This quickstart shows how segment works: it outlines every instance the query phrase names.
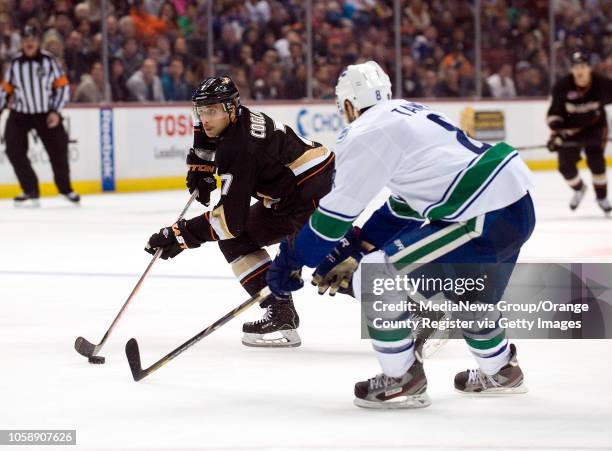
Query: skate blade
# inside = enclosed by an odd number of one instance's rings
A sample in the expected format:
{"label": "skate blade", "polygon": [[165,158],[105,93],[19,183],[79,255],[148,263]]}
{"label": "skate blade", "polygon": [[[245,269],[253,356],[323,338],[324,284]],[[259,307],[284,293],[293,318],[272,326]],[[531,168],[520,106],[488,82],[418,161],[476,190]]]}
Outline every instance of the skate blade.
{"label": "skate blade", "polygon": [[456,389],[454,390],[457,392],[467,396],[493,396],[491,397],[518,394],[523,394],[528,392],[528,389],[525,384],[521,384],[514,387],[498,387],[492,388],[479,392],[466,392]]}
{"label": "skate blade", "polygon": [[371,401],[359,398],[354,398],[354,404],[359,407],[373,409],[412,409],[423,408],[431,405],[431,401],[427,393],[424,393],[416,395],[398,397],[387,401]]}
{"label": "skate blade", "polygon": [[243,345],[251,347],[261,347],[278,348],[299,347],[301,344],[301,339],[296,330],[282,330],[284,331],[276,331],[281,334],[281,337],[275,338],[266,338],[266,335],[271,335],[269,334],[244,333],[242,340]]}
{"label": "skate blade", "polygon": [[40,206],[40,202],[38,201],[28,201],[24,202],[14,202],[14,207],[17,208],[23,208],[28,209],[39,208]]}

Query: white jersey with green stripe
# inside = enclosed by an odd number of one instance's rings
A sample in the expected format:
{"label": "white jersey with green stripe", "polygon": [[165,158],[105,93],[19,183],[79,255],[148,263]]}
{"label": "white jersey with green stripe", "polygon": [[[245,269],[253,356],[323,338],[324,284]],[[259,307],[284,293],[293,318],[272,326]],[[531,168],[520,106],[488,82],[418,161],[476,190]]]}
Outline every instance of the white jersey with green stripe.
{"label": "white jersey with green stripe", "polygon": [[[524,196],[533,184],[533,176],[516,151],[504,142],[493,146],[471,139],[448,118],[424,105],[404,100],[388,100],[373,106],[341,132],[337,142],[336,155],[336,174],[332,191],[321,200],[318,214],[343,222],[351,222],[385,186],[391,190],[393,196],[402,200],[420,216],[431,220],[466,221],[479,215],[510,205]],[[327,234],[310,221],[312,227],[330,240],[335,233]]]}

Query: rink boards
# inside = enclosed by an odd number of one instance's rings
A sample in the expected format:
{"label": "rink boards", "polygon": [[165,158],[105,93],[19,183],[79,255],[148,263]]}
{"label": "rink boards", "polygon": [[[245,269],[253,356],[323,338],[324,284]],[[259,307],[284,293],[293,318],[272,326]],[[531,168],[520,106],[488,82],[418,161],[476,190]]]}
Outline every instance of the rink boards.
{"label": "rink boards", "polygon": [[[190,104],[111,105],[102,107],[76,106],[64,109],[65,125],[70,137],[69,152],[72,179],[76,190],[82,193],[143,191],[184,187],[185,156],[192,143]],[[532,146],[546,143],[549,133],[545,122],[548,100],[533,101],[428,102],[432,108],[445,114],[463,127],[469,129],[480,139],[491,142],[502,139],[514,146]],[[256,104],[246,103],[251,107],[262,111],[291,127],[306,138],[320,142],[333,149],[337,137],[344,124],[333,103],[276,103]],[[29,154],[39,178],[43,195],[56,194],[48,158],[38,137],[32,132],[29,137],[30,147]],[[0,142],[0,197],[10,197],[20,192],[13,170],[5,155],[4,126],[8,113],[3,113],[0,118],[1,137]],[[556,168],[555,156],[545,149],[526,150],[522,154],[533,170]],[[612,164],[612,146],[608,145],[608,165]]]}

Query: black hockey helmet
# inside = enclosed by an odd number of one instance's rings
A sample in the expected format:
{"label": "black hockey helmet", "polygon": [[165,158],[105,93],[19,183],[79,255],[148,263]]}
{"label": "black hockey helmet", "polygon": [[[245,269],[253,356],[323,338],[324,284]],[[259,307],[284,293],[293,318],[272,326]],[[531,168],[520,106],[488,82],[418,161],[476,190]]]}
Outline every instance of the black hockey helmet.
{"label": "black hockey helmet", "polygon": [[237,110],[240,105],[240,99],[238,89],[230,77],[225,76],[219,77],[210,77],[204,80],[194,91],[192,96],[192,100],[194,108],[219,103],[223,104],[225,111],[229,113],[233,107]]}

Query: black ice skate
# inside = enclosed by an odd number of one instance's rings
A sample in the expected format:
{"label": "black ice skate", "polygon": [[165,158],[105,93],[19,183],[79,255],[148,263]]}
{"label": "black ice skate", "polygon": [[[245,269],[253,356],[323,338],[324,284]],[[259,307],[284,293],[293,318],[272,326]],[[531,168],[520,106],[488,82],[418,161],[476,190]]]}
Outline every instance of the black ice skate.
{"label": "black ice skate", "polygon": [[510,344],[510,360],[508,364],[501,368],[499,372],[492,376],[487,375],[479,369],[471,369],[458,373],[455,377],[454,384],[457,391],[467,394],[512,394],[525,393],[528,391],[523,382],[524,378],[516,357],[517,353],[514,344]]}
{"label": "black ice skate", "polygon": [[[260,307],[267,308],[264,317],[260,320],[243,324],[243,329],[244,335],[242,341],[245,346],[262,347],[296,347],[301,345],[301,340],[296,330],[299,326],[299,317],[296,311],[291,298],[287,300],[277,299],[274,295],[270,295],[261,302]],[[269,334],[273,334],[268,337],[264,337]]]}
{"label": "black ice skate", "polygon": [[24,193],[17,196],[13,199],[15,207],[39,207],[40,205],[39,199],[39,195],[35,194],[28,194]]}
{"label": "black ice skate", "polygon": [[63,197],[70,202],[75,205],[80,205],[80,198],[79,194],[73,191],[72,192],[64,194],[62,194]]}
{"label": "black ice skate", "polygon": [[603,211],[606,216],[610,216],[610,214],[612,211],[612,207],[609,201],[606,197],[606,199],[597,199],[597,203],[598,205]]}
{"label": "black ice skate", "polygon": [[569,207],[572,211],[577,209],[581,202],[584,197],[586,190],[587,190],[586,185],[583,184],[581,188],[578,190],[574,190],[574,193],[570,201],[569,206]]}
{"label": "black ice skate", "polygon": [[426,392],[427,380],[423,368],[422,348],[423,340],[416,340],[415,345],[415,362],[402,377],[394,378],[381,373],[370,379],[356,383],[354,391],[355,395],[354,404],[360,407],[379,409],[420,408],[429,406],[431,402]]}

